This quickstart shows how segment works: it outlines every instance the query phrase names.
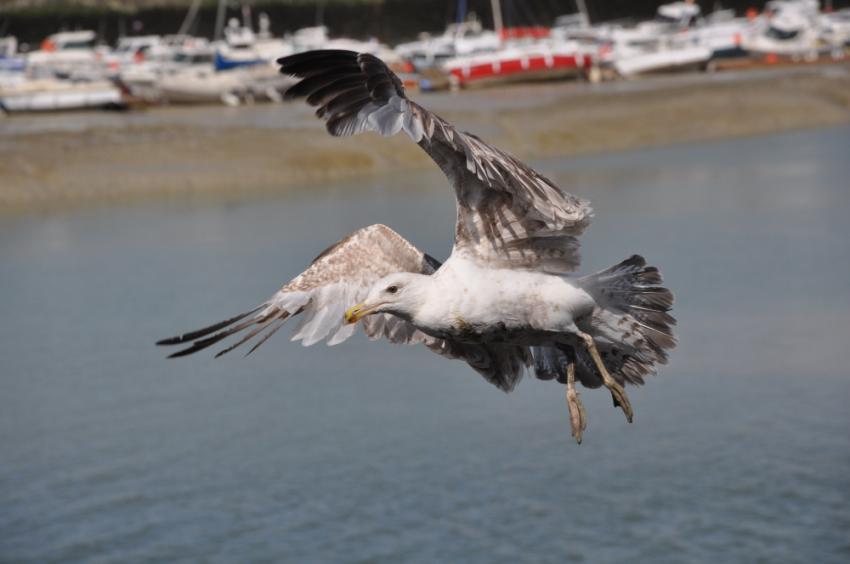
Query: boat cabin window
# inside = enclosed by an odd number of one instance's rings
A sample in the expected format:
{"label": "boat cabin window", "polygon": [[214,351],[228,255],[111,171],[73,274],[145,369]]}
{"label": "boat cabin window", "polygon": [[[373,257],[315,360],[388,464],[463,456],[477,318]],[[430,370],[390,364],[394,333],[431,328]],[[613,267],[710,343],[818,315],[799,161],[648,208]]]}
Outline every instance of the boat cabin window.
{"label": "boat cabin window", "polygon": [[783,30],[773,27],[771,27],[767,30],[766,35],[768,37],[779,40],[789,40],[793,39],[799,35],[800,30]]}
{"label": "boat cabin window", "polygon": [[179,53],[174,56],[174,62],[190,64],[211,63],[215,60],[212,54],[197,54]]}
{"label": "boat cabin window", "polygon": [[90,49],[93,47],[93,43],[90,41],[72,41],[61,43],[58,47],[62,50],[71,50]]}

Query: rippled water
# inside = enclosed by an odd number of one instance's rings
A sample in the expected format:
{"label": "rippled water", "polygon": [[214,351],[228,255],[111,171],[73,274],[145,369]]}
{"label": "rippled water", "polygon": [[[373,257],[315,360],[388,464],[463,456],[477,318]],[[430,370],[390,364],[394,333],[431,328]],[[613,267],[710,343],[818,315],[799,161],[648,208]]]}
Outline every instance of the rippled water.
{"label": "rippled water", "polygon": [[385,221],[437,256],[448,254],[454,201],[436,172],[331,187],[312,196],[222,206],[178,204],[1,220],[0,232],[0,560],[12,562],[252,561],[559,562],[846,562],[850,557],[850,376],[847,364],[850,274],[850,127],[775,136],[539,163],[542,170],[594,203],[598,217],[584,239],[585,271],[604,267],[638,251],[660,266],[676,294],[681,345],[657,378],[630,392],[637,418],[628,426],[603,390],[583,393],[590,424],[580,448],[571,440],[562,386],[529,380],[505,396],[463,365],[418,349],[354,339],[334,348],[303,349],[280,336],[251,356],[166,361],[152,343],[158,338],[242,311],[268,295],[329,243],[367,222]]}

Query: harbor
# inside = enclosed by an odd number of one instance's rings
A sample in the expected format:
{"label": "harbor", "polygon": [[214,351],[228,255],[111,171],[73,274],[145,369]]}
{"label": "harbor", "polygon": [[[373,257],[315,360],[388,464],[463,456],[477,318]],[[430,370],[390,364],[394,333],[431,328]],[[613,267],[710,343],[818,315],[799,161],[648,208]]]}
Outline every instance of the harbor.
{"label": "harbor", "polygon": [[688,0],[659,5],[653,19],[592,23],[584,0],[575,3],[576,12],[564,14],[543,25],[520,25],[506,16],[499,0],[492,1],[489,15],[493,28],[486,28],[477,14],[469,10],[466,2],[457,2],[453,20],[442,33],[419,31],[418,39],[389,44],[376,37],[359,38],[333,34],[326,25],[297,28],[276,36],[268,13],[251,10],[251,3],[235,6],[225,0],[218,2],[213,37],[192,35],[202,0],[192,0],[182,22],[170,35],[143,35],[144,23],[138,20],[138,33],[128,33],[110,45],[94,30],[59,31],[44,38],[38,45],[20,42],[11,32],[0,38],[0,109],[6,113],[93,109],[125,109],[167,104],[220,104],[234,106],[264,102],[280,103],[292,79],[279,74],[274,60],[290,54],[318,49],[343,49],[374,54],[389,64],[408,88],[415,90],[468,89],[509,83],[562,80],[598,82],[635,79],[649,74],[677,72],[717,72],[729,68],[756,68],[778,64],[801,65],[845,60],[850,42],[850,8],[822,10],[817,0],[770,0],[761,11],[750,9],[744,15],[728,9],[704,13],[696,2]]}

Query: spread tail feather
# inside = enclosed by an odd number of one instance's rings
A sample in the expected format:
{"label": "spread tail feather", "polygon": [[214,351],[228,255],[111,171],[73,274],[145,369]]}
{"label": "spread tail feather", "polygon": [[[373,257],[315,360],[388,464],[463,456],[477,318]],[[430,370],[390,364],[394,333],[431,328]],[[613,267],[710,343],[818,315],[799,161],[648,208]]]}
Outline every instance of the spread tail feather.
{"label": "spread tail feather", "polygon": [[[642,384],[646,375],[654,373],[658,364],[667,364],[667,351],[675,347],[676,343],[672,328],[677,322],[670,314],[674,299],[672,292],[661,285],[663,281],[660,271],[655,266],[647,266],[644,257],[634,255],[620,263],[600,272],[581,278],[578,283],[593,297],[597,304],[590,319],[590,333],[594,338],[603,360],[614,378],[621,383]],[[583,362],[579,358],[577,374],[582,382],[598,380],[590,370],[593,363]]]}

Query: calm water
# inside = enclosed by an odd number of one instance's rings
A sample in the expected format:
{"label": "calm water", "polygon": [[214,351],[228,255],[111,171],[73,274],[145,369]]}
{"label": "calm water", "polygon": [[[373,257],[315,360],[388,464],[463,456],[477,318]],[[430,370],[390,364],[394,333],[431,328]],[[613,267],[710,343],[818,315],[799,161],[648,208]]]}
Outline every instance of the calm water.
{"label": "calm water", "polygon": [[329,188],[313,196],[226,205],[185,203],[0,220],[0,560],[12,562],[222,561],[361,562],[848,562],[850,556],[850,376],[847,364],[850,274],[850,127],[541,163],[540,168],[594,203],[598,217],[584,239],[585,271],[607,266],[637,251],[662,268],[676,295],[681,345],[657,378],[630,393],[637,417],[629,427],[603,390],[583,393],[590,424],[580,448],[571,439],[562,386],[527,380],[510,396],[500,392],[464,366],[419,349],[353,339],[337,347],[303,349],[279,336],[249,358],[204,356],[166,362],[154,340],[228,316],[265,298],[329,243],[367,222],[386,222],[438,257],[449,253],[454,201],[439,175],[430,173]]}

